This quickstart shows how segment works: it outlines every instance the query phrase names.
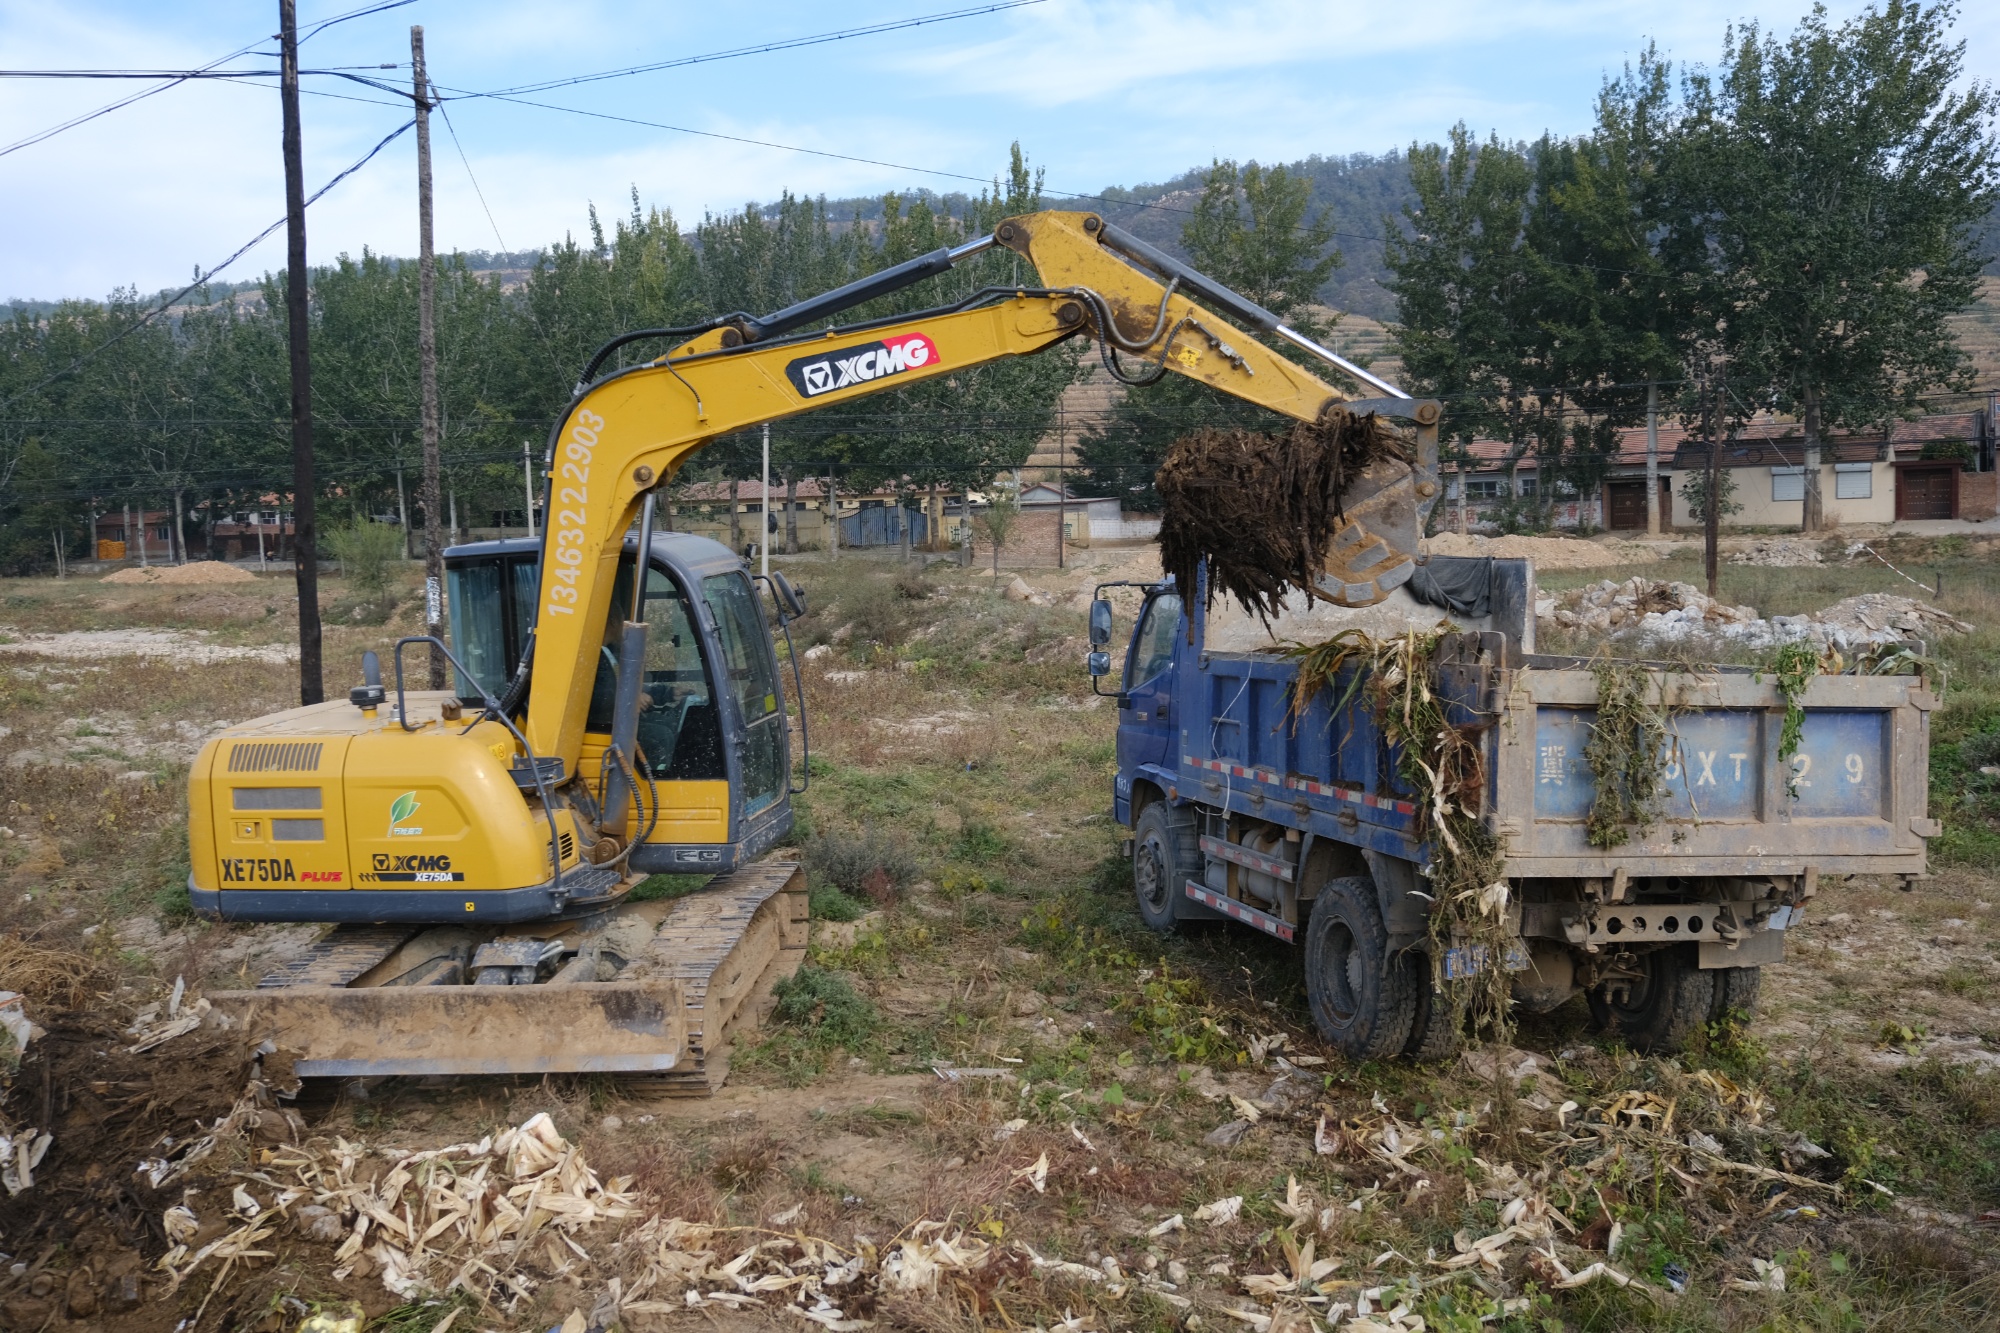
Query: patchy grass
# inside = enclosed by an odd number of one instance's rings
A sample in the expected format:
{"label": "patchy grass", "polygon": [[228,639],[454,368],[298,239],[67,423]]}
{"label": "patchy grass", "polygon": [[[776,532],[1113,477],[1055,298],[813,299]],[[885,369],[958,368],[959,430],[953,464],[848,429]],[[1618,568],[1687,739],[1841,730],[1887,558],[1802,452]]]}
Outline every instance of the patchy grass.
{"label": "patchy grass", "polygon": [[[816,609],[797,642],[834,649],[802,665],[815,740],[811,790],[796,806],[819,918],[863,906],[862,878],[880,868],[896,887],[880,924],[839,948],[817,942],[760,1036],[738,1045],[728,1085],[714,1101],[662,1101],[607,1080],[394,1084],[314,1113],[313,1133],[394,1132],[398,1145],[469,1139],[546,1109],[604,1175],[626,1174],[658,1213],[775,1234],[772,1217],[805,1210],[778,1230],[880,1245],[925,1217],[1091,1267],[1184,1274],[1206,1328],[1237,1327],[1246,1276],[1282,1270],[1288,1243],[1337,1260],[1337,1298],[1411,1283],[1410,1311],[1438,1330],[1958,1327],[1990,1325],[2000,1289],[1992,1237],[1960,1220],[2000,1205],[2000,1078],[1931,1054],[1940,1035],[2000,1037],[1991,956],[2000,943],[2000,886],[1983,866],[1957,865],[1911,897],[1879,884],[1825,885],[1808,922],[1845,911],[1861,944],[1896,941],[1895,961],[1835,950],[1841,938],[1820,934],[1765,980],[1762,1015],[1682,1058],[1644,1058],[1590,1041],[1581,1005],[1523,1021],[1516,1039],[1542,1066],[1514,1088],[1462,1065],[1348,1065],[1318,1041],[1305,1010],[1299,952],[1239,927],[1207,926],[1160,938],[1139,925],[1110,804],[1116,708],[1094,700],[1080,665],[1084,621],[1052,574],[1053,608],[1010,603],[956,570],[915,576],[859,559],[797,567]],[[102,967],[117,957],[75,938],[83,924],[156,915],[151,895],[174,877],[180,777],[123,787],[102,767],[47,781],[0,766],[0,818],[8,888],[36,892],[35,922]],[[1656,1284],[1684,1268],[1688,1293],[1665,1303],[1603,1285],[1558,1292],[1526,1270],[1517,1244],[1501,1273],[1434,1282],[1458,1235],[1501,1231],[1503,1171],[1550,1182],[1550,1202],[1592,1237],[1582,1254]],[[875,1311],[880,1327],[1054,1326],[1069,1313],[1104,1329],[1186,1327],[1186,1313],[1152,1295],[1041,1275],[1023,1265],[983,1293],[954,1289]],[[1570,1131],[1633,1092],[1674,1101],[1677,1133],[1713,1133],[1737,1156],[1812,1184],[1670,1171],[1658,1155],[1561,1141],[1554,1107],[1571,1100]],[[1955,680],[1935,725],[1963,791],[1968,740],[2000,730],[1999,653],[1985,631],[1950,648]],[[113,688],[79,677],[14,675],[0,657],[0,719],[23,734],[116,712]],[[182,681],[148,678],[144,690],[190,718],[247,715],[289,702],[288,673],[260,668],[216,685],[234,712]],[[1790,612],[1872,586],[1873,571],[1788,601],[1794,572],[1725,567],[1725,594]],[[1315,1136],[1388,1116],[1413,1127],[1410,1176],[1364,1151],[1317,1151]],[[1749,1130],[1694,1079],[1701,1070],[1727,1076],[1768,1102],[1766,1127]],[[454,1327],[549,1327],[569,1312],[559,1280],[542,1308]],[[1729,1291],[1756,1259],[1785,1265],[1785,1293]],[[329,687],[379,634],[336,629]],[[1875,1045],[1883,1018],[1928,1031],[1913,1056]],[[1946,608],[1985,626],[2000,620],[1956,588],[1948,568]],[[1232,1195],[1244,1199],[1237,1221],[1210,1227],[1194,1211]],[[1292,1179],[1326,1212],[1302,1223],[1285,1211]],[[51,588],[49,616],[109,617]],[[640,895],[678,897],[702,881],[660,875]],[[108,837],[94,822],[109,812],[154,840]],[[251,936],[234,927],[189,927],[210,948]],[[1830,1155],[1785,1163],[1793,1134]],[[218,634],[289,634],[252,618]],[[1244,1117],[1233,1096],[1259,1112],[1236,1137],[1217,1133]],[[1041,1192],[1018,1174],[1048,1158]],[[983,1071],[950,1083],[931,1069]],[[62,696],[99,690],[81,711]],[[1690,579],[1685,559],[1655,572]],[[1176,1213],[1186,1228],[1149,1235]],[[1502,1312],[1498,1291],[1530,1303]]]}

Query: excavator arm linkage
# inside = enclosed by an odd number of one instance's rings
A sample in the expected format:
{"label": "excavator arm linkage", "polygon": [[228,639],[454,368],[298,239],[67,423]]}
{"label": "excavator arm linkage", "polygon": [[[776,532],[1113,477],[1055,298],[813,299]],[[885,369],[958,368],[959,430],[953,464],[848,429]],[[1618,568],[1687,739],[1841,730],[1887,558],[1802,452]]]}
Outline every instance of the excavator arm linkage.
{"label": "excavator arm linkage", "polygon": [[[1088,213],[1046,212],[1005,219],[990,237],[930,254],[766,317],[729,316],[655,360],[582,386],[549,440],[547,521],[525,732],[531,751],[573,773],[623,540],[647,493],[670,479],[692,454],[719,436],[1010,356],[1034,354],[1081,333],[1152,365],[1147,374],[1176,373],[1300,421],[1318,421],[1332,406],[1409,418],[1419,429],[1416,462],[1377,461],[1350,487],[1322,591],[1345,605],[1370,605],[1410,576],[1424,517],[1437,497],[1437,404],[1411,398],[1296,332],[1253,303]],[[803,332],[838,312],[922,280],[997,244],[1031,262],[1045,286],[984,293],[961,305],[868,324]],[[1353,400],[1259,341],[1242,327],[1290,344],[1381,392],[1381,396]]]}

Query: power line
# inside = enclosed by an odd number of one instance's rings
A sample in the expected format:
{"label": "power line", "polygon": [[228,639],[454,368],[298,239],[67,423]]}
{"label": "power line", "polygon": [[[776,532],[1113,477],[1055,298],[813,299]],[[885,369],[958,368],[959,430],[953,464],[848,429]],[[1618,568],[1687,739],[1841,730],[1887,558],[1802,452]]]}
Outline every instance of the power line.
{"label": "power line", "polygon": [[[254,51],[268,37],[261,37],[195,70],[166,76],[167,81],[37,132],[0,148],[0,158],[174,87],[194,77],[205,77],[219,65]],[[367,6],[336,15],[313,26],[300,40],[304,40],[335,24],[408,4],[415,0],[387,0],[387,2]],[[25,75],[34,73],[27,71],[17,73]]]}
{"label": "power line", "polygon": [[1002,0],[984,5],[737,48],[483,92],[447,88],[461,97],[496,97],[549,91],[558,88],[755,55],[802,48],[1002,12],[1038,4],[1044,0]]}
{"label": "power line", "polygon": [[[171,296],[161,301],[143,316],[88,352],[81,354],[62,370],[55,372],[0,402],[2,408],[78,370],[108,349],[149,324],[182,298],[211,279],[286,223],[288,218],[280,217],[220,263]],[[412,120],[395,129],[359,159],[329,181],[304,202],[309,206],[363,166],[391,142],[415,125]],[[396,3],[406,3],[410,0],[396,0]]]}
{"label": "power line", "polygon": [[478,182],[442,100],[436,99],[436,92],[434,84],[432,90],[433,100],[446,124],[447,129],[489,222],[492,227],[502,253],[508,249]]}

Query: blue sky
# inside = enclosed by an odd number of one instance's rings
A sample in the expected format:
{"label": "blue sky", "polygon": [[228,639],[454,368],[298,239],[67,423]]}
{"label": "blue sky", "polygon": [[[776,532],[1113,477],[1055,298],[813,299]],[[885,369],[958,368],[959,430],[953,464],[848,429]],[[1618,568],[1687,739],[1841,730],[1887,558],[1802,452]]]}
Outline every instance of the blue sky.
{"label": "blue sky", "polygon": [[[1799,0],[1662,5],[1616,0],[1409,0],[1398,5],[1215,0],[1048,0],[1019,9],[891,34],[537,93],[535,101],[962,175],[990,177],[1018,138],[1055,189],[1082,192],[1163,179],[1217,156],[1270,161],[1388,149],[1439,137],[1457,119],[1513,139],[1586,128],[1596,87],[1652,39],[1677,61],[1713,62],[1728,24],[1748,17],[1782,32],[1809,8]],[[153,291],[218,261],[283,212],[275,81],[257,85],[185,84],[0,159],[0,297],[101,296],[119,284]],[[783,191],[848,195],[917,186],[964,188],[962,180],[472,98],[450,108],[470,173],[442,123],[433,119],[439,248],[526,248],[587,231],[587,205],[621,214],[633,189],[687,221]],[[402,64],[375,76],[408,85],[409,25],[424,24],[433,81],[456,89],[487,90],[949,10],[966,0],[698,4],[423,0],[326,29],[304,48],[307,66]],[[275,30],[276,3],[0,0],[0,64],[10,68],[170,68],[202,65]],[[364,247],[401,255],[415,252],[414,141],[408,134],[311,210],[308,233],[314,263]],[[407,117],[397,106],[307,95],[303,112],[307,189],[317,188]],[[132,84],[0,80],[0,143],[7,143],[136,89]],[[1970,6],[1958,25],[1975,74],[2000,60],[2000,5]],[[283,263],[282,230],[225,275],[243,279]],[[302,26],[357,7],[361,0],[299,0]],[[369,89],[321,77],[309,89],[388,102]],[[236,68],[275,65],[246,55]],[[1861,6],[1832,3],[1837,18]]]}

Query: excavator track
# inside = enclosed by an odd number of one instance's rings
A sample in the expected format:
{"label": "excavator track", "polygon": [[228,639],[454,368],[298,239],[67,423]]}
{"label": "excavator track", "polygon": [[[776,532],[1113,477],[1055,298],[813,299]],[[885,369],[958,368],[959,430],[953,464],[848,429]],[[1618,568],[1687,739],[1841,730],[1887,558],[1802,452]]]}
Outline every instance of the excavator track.
{"label": "excavator track", "polygon": [[805,954],[807,930],[805,875],[794,863],[767,863],[736,870],[679,899],[617,904],[584,916],[498,928],[341,926],[251,990],[211,994],[210,1025],[243,1031],[293,1053],[301,1077],[597,1072],[639,1076],[642,1088],[671,1095],[707,1095],[723,1083],[730,1042],[768,1016],[776,983],[796,971]]}

